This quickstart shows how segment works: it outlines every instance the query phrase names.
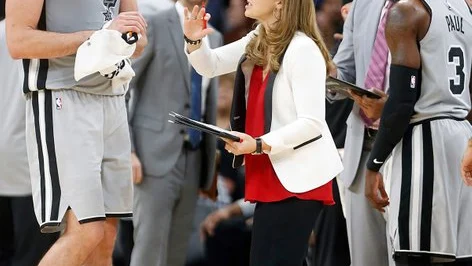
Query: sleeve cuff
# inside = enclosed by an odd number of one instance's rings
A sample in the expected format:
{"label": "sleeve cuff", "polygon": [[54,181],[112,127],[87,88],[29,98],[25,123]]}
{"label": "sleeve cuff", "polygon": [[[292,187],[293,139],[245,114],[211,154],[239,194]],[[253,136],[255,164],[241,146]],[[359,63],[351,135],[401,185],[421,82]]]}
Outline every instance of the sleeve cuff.
{"label": "sleeve cuff", "polygon": [[260,137],[265,143],[271,147],[271,151],[267,154],[273,155],[281,152],[286,149],[286,148],[282,139],[281,139],[271,132],[268,133]]}

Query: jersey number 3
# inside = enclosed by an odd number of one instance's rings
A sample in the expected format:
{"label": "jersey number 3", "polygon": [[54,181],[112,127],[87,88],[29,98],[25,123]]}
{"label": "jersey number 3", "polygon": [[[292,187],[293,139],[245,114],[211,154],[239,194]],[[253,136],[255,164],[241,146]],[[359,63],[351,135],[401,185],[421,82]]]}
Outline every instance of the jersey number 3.
{"label": "jersey number 3", "polygon": [[449,77],[449,88],[452,93],[456,95],[460,94],[464,91],[465,87],[465,78],[466,76],[464,71],[465,63],[464,53],[461,47],[450,47],[448,54],[448,63],[455,65],[455,75],[453,78]]}

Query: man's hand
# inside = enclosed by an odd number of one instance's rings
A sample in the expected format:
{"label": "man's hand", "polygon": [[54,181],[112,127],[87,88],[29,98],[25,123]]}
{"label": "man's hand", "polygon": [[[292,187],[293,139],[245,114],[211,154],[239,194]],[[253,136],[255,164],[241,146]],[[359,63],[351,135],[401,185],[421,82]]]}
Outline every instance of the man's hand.
{"label": "man's hand", "polygon": [[214,212],[207,216],[200,226],[200,236],[202,240],[206,240],[206,236],[212,236],[214,235],[214,231],[217,225],[221,222],[230,218],[231,218],[231,212],[229,208],[229,206],[227,206]]}
{"label": "man's hand", "polygon": [[110,30],[115,30],[121,33],[135,32],[136,33],[145,36],[146,34],[147,23],[143,17],[139,12],[133,11],[126,12],[122,12],[115,18],[112,21],[108,28]]}
{"label": "man's hand", "polygon": [[387,193],[386,193],[382,175],[380,173],[369,170],[367,170],[366,175],[365,191],[365,195],[368,199],[372,207],[383,213],[385,212],[384,208],[389,204],[389,199]]}
{"label": "man's hand", "polygon": [[378,120],[381,116],[385,103],[387,100],[388,96],[382,91],[377,89],[373,89],[375,93],[381,96],[381,98],[379,99],[370,98],[364,95],[362,96],[357,95],[355,92],[351,91],[350,92],[351,95],[356,104],[358,104],[368,118],[374,120],[374,121]]}
{"label": "man's hand", "polygon": [[135,152],[131,153],[131,159],[133,178],[133,183],[137,185],[141,183],[143,179],[142,170],[142,166],[140,161]]}
{"label": "man's hand", "polygon": [[468,145],[463,157],[462,161],[461,166],[462,177],[464,182],[467,186],[472,186],[472,139],[468,141]]}

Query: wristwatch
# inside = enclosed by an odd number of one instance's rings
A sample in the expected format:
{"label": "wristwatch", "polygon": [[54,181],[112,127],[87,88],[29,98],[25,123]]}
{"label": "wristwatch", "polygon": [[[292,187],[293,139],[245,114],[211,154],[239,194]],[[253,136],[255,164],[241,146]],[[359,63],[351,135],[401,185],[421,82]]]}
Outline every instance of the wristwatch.
{"label": "wristwatch", "polygon": [[263,150],[262,149],[262,139],[260,138],[255,138],[256,144],[256,150],[251,154],[254,155],[259,155],[264,154]]}

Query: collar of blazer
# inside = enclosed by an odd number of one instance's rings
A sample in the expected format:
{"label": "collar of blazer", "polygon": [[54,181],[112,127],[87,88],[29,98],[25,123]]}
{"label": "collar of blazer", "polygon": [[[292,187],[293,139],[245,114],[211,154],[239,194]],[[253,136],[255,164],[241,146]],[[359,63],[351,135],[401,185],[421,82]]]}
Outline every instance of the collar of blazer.
{"label": "collar of blazer", "polygon": [[[248,84],[252,75],[245,75],[244,70],[246,64],[251,64],[253,67],[253,63],[247,60],[246,54],[243,54],[238,64],[235,80],[230,119],[231,130],[241,132],[245,132],[246,114],[246,84]],[[272,119],[272,99],[274,84],[277,74],[270,70],[264,97],[264,134],[268,133],[270,131]],[[244,155],[234,156],[233,167],[238,167],[242,165],[244,160]],[[286,49],[282,54],[279,60],[280,64],[282,64]]]}

